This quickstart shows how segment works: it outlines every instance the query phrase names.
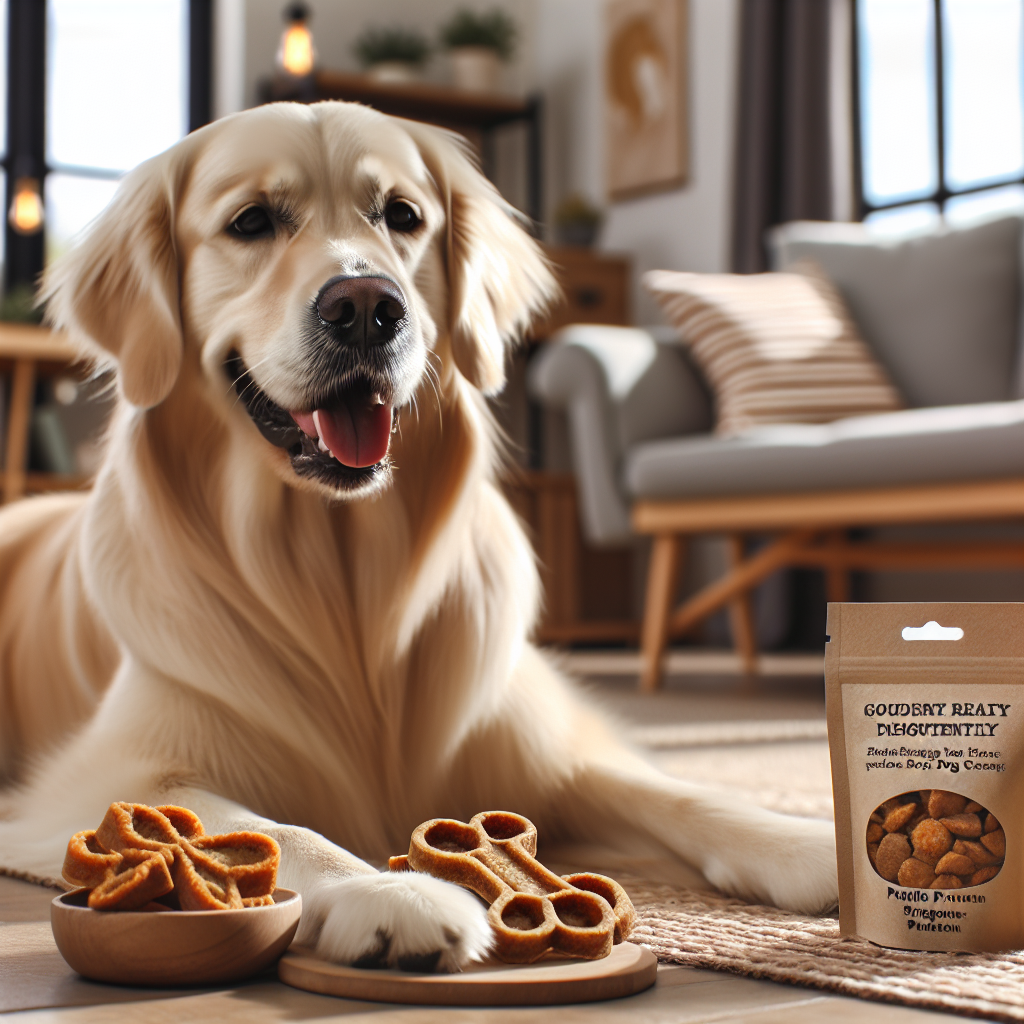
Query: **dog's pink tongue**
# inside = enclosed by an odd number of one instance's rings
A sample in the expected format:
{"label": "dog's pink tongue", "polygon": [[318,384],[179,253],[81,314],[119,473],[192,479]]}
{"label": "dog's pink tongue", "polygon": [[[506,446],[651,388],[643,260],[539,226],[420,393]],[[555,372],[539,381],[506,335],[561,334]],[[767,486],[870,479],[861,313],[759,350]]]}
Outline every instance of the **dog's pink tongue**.
{"label": "dog's pink tongue", "polygon": [[357,468],[370,466],[379,462],[387,455],[392,427],[392,407],[384,404],[346,403],[334,409],[318,409],[314,414],[319,436],[337,460],[348,467]]}

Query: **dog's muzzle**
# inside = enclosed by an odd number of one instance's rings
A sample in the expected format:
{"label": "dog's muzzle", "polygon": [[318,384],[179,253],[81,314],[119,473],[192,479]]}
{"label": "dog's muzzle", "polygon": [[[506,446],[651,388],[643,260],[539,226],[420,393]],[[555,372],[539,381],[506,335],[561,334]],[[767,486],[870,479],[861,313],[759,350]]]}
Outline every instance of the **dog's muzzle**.
{"label": "dog's muzzle", "polygon": [[408,307],[400,286],[389,278],[376,276],[338,277],[326,281],[311,304],[304,339],[308,399],[303,408],[283,409],[258,387],[237,351],[230,355],[226,367],[251,418],[267,440],[288,451],[295,472],[347,491],[387,472],[388,453],[396,419],[394,404],[398,382],[408,375],[407,364],[412,336]]}

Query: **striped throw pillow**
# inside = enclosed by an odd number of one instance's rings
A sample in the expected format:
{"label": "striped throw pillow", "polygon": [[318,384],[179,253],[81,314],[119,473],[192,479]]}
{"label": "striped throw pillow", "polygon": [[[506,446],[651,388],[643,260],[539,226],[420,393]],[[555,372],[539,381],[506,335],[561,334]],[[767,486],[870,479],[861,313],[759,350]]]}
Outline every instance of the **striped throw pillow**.
{"label": "striped throw pillow", "polygon": [[887,375],[859,335],[837,290],[814,264],[801,263],[797,272],[744,275],[651,271],[644,275],[643,284],[658,299],[672,325],[676,327],[711,387],[716,405],[716,434],[734,435],[761,425],[783,423],[821,423],[861,414],[893,411],[902,407],[901,399]]}

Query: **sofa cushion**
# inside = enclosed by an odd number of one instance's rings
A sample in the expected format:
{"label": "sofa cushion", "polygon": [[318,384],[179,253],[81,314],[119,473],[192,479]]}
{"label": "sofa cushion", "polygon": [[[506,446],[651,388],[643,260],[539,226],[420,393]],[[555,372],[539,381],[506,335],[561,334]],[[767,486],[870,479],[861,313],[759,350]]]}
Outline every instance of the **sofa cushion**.
{"label": "sofa cushion", "polygon": [[796,222],[773,229],[768,235],[775,268],[783,271],[804,258],[818,263],[841,292],[862,334],[910,406],[931,406],[1006,400],[1021,396],[1013,379],[1019,345],[1021,217],[1006,217],[963,228],[942,228],[897,239],[877,235],[864,225]]}
{"label": "sofa cushion", "polygon": [[1024,476],[1024,399],[1012,402],[926,408],[842,420],[826,425],[767,426],[730,438],[679,438],[638,444],[627,455],[623,470],[625,489],[634,498],[670,498],[809,491]]}
{"label": "sofa cushion", "polygon": [[821,423],[861,413],[891,411],[902,405],[894,388],[859,336],[835,288],[809,265],[803,273],[776,273],[752,275],[686,273],[655,270],[644,275],[644,284],[657,298],[714,391],[717,433],[725,437],[768,423]]}

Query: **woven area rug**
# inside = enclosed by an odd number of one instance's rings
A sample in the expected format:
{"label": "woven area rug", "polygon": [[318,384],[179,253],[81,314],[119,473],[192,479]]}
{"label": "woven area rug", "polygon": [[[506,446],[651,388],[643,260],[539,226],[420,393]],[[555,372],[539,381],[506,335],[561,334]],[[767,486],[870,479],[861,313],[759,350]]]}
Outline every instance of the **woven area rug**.
{"label": "woven area rug", "polygon": [[[995,1020],[1024,1021],[1024,953],[986,954],[925,953],[884,949],[861,939],[842,939],[835,917],[812,918],[699,891],[652,884],[618,874],[639,912],[639,925],[631,938],[653,950],[661,962],[720,970],[866,998]],[[832,817],[827,735],[822,720],[782,721],[647,726],[634,730],[632,737],[666,772],[725,789],[741,790],[748,799],[771,809],[817,817]]]}
{"label": "woven area rug", "polygon": [[835,918],[810,918],[707,893],[651,885],[640,880],[619,877],[636,904],[641,919],[631,939],[653,950],[661,962],[727,971],[765,979],[828,990],[837,993],[996,1020],[1024,1021],[1024,953],[982,954],[923,953],[885,949],[860,939],[841,939]]}

